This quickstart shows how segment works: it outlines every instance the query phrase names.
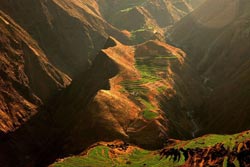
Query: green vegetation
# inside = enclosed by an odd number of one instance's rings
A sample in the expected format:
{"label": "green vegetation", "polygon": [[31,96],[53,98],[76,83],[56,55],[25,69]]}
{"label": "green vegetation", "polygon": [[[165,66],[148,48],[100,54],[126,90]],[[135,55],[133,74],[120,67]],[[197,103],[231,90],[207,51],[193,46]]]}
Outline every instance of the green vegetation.
{"label": "green vegetation", "polygon": [[98,146],[94,148],[93,148],[88,155],[81,157],[76,157],[78,156],[68,158],[61,162],[58,162],[53,165],[53,167],[106,167],[138,167],[142,166],[141,167],[145,164],[148,166],[153,167],[165,167],[167,166],[176,167],[184,163],[184,161],[183,156],[180,162],[176,163],[173,162],[168,159],[164,159],[166,158],[160,160],[160,156],[154,152],[149,151],[141,149],[136,149],[130,153],[125,155],[117,155],[116,157],[112,158],[108,157],[104,154],[103,153],[110,149],[110,148],[102,146]]}
{"label": "green vegetation", "polygon": [[162,87],[158,87],[157,90],[159,93],[164,93],[167,88],[166,86],[160,86]]}
{"label": "green vegetation", "polygon": [[153,67],[155,66],[151,66],[138,62],[140,61],[137,61],[136,68],[140,71],[141,77],[141,82],[144,83],[150,83],[158,81],[162,79],[161,77],[160,79],[160,77],[156,75],[157,68]]}
{"label": "green vegetation", "polygon": [[147,94],[148,90],[147,88],[142,85],[144,83],[140,80],[124,80],[126,81],[122,81],[121,84],[124,88],[123,91],[124,93],[124,89],[127,91],[137,99],[137,97],[145,96]]}
{"label": "green vegetation", "polygon": [[[65,160],[56,163],[51,166],[56,167],[101,167],[99,166],[106,167],[127,167],[125,166],[134,167],[139,167],[145,165],[152,167],[176,167],[184,164],[184,157],[182,154],[180,162],[172,162],[174,161],[166,158],[160,159],[160,156],[157,151],[149,151],[141,149],[135,149],[131,152],[126,154],[118,154],[115,156],[110,157],[108,153],[110,150],[110,148],[105,146],[97,146],[92,148],[86,156],[77,156],[66,158]],[[183,141],[174,146],[176,148],[182,148],[184,145],[184,148],[197,148],[195,147],[203,148],[213,146],[218,143],[223,143],[228,146],[232,149],[234,146],[235,142],[242,142],[245,140],[250,138],[249,132],[244,132],[246,133],[231,135],[210,135],[191,140],[187,141]],[[237,166],[238,162],[236,159],[235,163]],[[223,161],[226,162],[226,159]],[[151,106],[147,106],[150,108]],[[147,105],[149,104],[144,104]]]}
{"label": "green vegetation", "polygon": [[123,13],[124,12],[128,12],[132,10],[134,8],[130,7],[131,8],[127,8],[119,11]]}
{"label": "green vegetation", "polygon": [[102,165],[106,167],[110,166],[111,167],[113,165],[112,160],[113,159],[110,159],[108,154],[109,148],[105,146],[100,146],[96,147],[89,152],[87,157],[86,158],[78,157],[77,156],[66,159],[64,162],[59,162],[54,164],[53,166],[56,167],[87,167],[85,166],[97,167],[101,165],[99,164],[104,164]]}
{"label": "green vegetation", "polygon": [[143,114],[144,118],[148,119],[149,120],[156,118],[158,115],[157,113],[151,111],[146,109],[146,110],[143,111]]}
{"label": "green vegetation", "polygon": [[[125,80],[121,82],[122,87],[124,88],[120,90],[122,93],[127,92],[131,95],[130,98],[137,101],[142,105],[144,119],[145,118],[149,120],[156,118],[158,114],[152,111],[156,111],[156,107],[149,102],[147,98],[147,95],[149,91],[145,84],[157,82],[156,81],[164,80],[164,78],[163,77],[158,75],[159,72],[165,73],[167,68],[167,63],[168,62],[164,63],[164,60],[168,61],[168,59],[172,59],[177,57],[176,56],[170,55],[158,55],[147,58],[138,58],[136,59],[136,63],[135,65],[139,72],[140,72],[141,78],[137,80]],[[163,93],[167,89],[165,85],[160,87],[156,89],[159,93]],[[163,61],[158,62],[161,58]]]}
{"label": "green vegetation", "polygon": [[168,56],[161,55],[157,55],[156,54],[155,59],[176,59],[178,58],[174,55],[169,55],[171,56],[167,55]]}
{"label": "green vegetation", "polygon": [[182,147],[183,143],[185,145],[184,148],[195,148],[197,147],[202,148],[206,147],[213,146],[218,143],[222,143],[227,147],[232,148],[235,144],[237,142],[241,142],[245,140],[250,138],[250,134],[244,133],[244,135],[240,134],[230,135],[210,135],[207,137],[202,137],[198,138],[188,141],[183,141],[182,143],[175,146],[176,148],[181,147]]}
{"label": "green vegetation", "polygon": [[145,41],[145,33],[144,35],[142,34],[143,32],[152,33],[152,32],[154,29],[154,27],[149,25],[149,26],[144,25],[142,28],[132,31],[131,30],[131,35],[130,40],[137,44],[140,43],[146,42]]}
{"label": "green vegetation", "polygon": [[144,105],[145,109],[143,110],[143,114],[144,118],[148,119],[149,120],[156,118],[158,115],[157,113],[153,112],[152,111],[156,109],[155,106],[154,106],[150,103],[147,101],[143,99],[141,99],[141,103]]}
{"label": "green vegetation", "polygon": [[124,0],[124,3],[121,3],[120,6],[125,7],[125,9],[121,9],[120,12],[127,12],[131,10],[137,6],[143,5],[146,1],[147,0],[131,0],[131,2],[127,1]]}

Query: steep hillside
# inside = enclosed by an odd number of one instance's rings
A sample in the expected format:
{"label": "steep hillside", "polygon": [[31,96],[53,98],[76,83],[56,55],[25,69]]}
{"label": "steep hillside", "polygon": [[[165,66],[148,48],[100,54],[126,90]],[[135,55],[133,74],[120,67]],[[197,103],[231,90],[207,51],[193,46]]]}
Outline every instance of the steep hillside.
{"label": "steep hillside", "polygon": [[130,144],[119,141],[116,141],[107,143],[103,142],[97,143],[84,152],[79,156],[74,156],[59,160],[55,163],[50,166],[52,167],[65,167],[72,166],[83,167],[87,165],[94,167],[102,164],[103,167],[116,166],[129,166],[136,167],[140,166],[161,167],[169,166],[174,167],[207,166],[250,166],[249,158],[250,148],[249,131],[238,134],[232,135],[210,135],[202,137],[189,141],[172,141],[174,144],[158,151],[150,151],[142,149]]}
{"label": "steep hillside", "polygon": [[[115,76],[108,81],[103,83],[104,88],[109,90],[99,90],[96,94],[90,94],[92,89],[101,84],[101,76],[105,74],[98,65],[93,65],[92,69],[100,71],[93,74],[89,71],[87,80],[80,79],[73,82],[67,93],[62,96],[64,102],[55,107],[58,118],[65,113],[74,114],[67,117],[69,119],[76,119],[73,128],[71,126],[71,134],[67,140],[68,146],[64,148],[66,152],[70,151],[79,150],[83,147],[100,140],[108,141],[119,138],[134,143],[143,147],[152,149],[162,147],[164,140],[170,136],[175,137],[188,138],[192,136],[191,132],[193,129],[193,123],[186,111],[192,110],[201,104],[200,94],[202,89],[198,86],[200,81],[195,77],[192,81],[188,81],[190,75],[193,75],[193,71],[184,62],[185,54],[180,50],[159,41],[150,41],[137,46],[127,46],[123,45],[113,38],[109,38],[106,44],[107,48],[102,50],[99,54],[96,60],[97,62],[102,57],[108,57],[118,67],[119,71],[112,70],[107,72]],[[114,65],[109,65],[103,62],[104,68],[113,68]],[[83,103],[87,97],[91,98],[91,95],[94,96],[88,103]],[[93,87],[89,87],[89,84],[97,84]],[[63,120],[59,127],[66,123]],[[186,85],[181,83],[186,80]],[[182,70],[187,72],[181,74]],[[83,93],[78,91],[83,89]],[[185,94],[189,97],[185,99]],[[181,125],[177,122],[183,122]]]}
{"label": "steep hillside", "polygon": [[[202,166],[249,165],[249,131],[233,135],[208,135],[196,138],[202,134],[213,133],[236,133],[250,128],[250,94],[249,71],[250,5],[249,0],[208,0],[202,5],[196,8],[202,0],[60,0],[25,0],[20,1],[4,0],[0,2],[0,167],[45,167],[61,158],[81,154],[83,155],[62,159],[52,166],[134,166]],[[197,9],[190,13],[192,9],[190,3]],[[167,44],[165,40],[169,41],[172,45]]]}
{"label": "steep hillside", "polygon": [[[73,80],[71,85],[49,101],[45,107],[47,111],[38,114],[30,120],[27,124],[17,131],[8,135],[5,140],[0,146],[4,148],[0,152],[0,154],[13,157],[12,161],[3,160],[4,163],[12,163],[24,165],[31,164],[37,166],[46,164],[58,157],[65,156],[74,153],[78,153],[92,144],[99,141],[111,141],[117,139],[121,139],[149,149],[161,148],[168,137],[187,138],[192,137],[193,125],[193,121],[187,113],[191,113],[201,102],[200,96],[202,88],[199,87],[199,79],[195,78],[191,81],[189,79],[194,73],[187,64],[184,64],[185,54],[181,50],[158,41],[150,41],[137,46],[127,46],[120,43],[113,38],[109,38],[104,48],[97,56],[90,69]],[[15,151],[15,156],[11,155]]]}
{"label": "steep hillside", "polygon": [[19,26],[8,16],[1,11],[0,12],[0,72],[1,76],[0,81],[0,135],[16,129],[25,122],[33,115],[37,113],[39,106],[45,102],[57,91],[67,86],[71,81],[69,77],[51,65],[42,51],[36,43],[27,32],[26,32]]}
{"label": "steep hillside", "polygon": [[250,2],[245,0],[238,1],[234,0],[230,1],[231,2],[221,0],[219,1],[208,0],[198,9],[174,26],[172,34],[169,39],[177,46],[179,46],[185,50],[188,54],[193,63],[197,68],[200,74],[204,79],[204,83],[211,91],[203,105],[199,117],[205,120],[203,123],[204,128],[203,133],[211,132],[218,133],[233,133],[250,128],[249,123],[250,119],[249,115],[249,98],[249,70],[248,68],[250,64],[249,57],[249,45],[250,31],[249,27],[250,11],[249,13]]}
{"label": "steep hillside", "polygon": [[103,46],[108,36],[111,35],[125,42],[127,37],[109,24],[102,18],[99,12],[98,6],[94,1],[66,0],[40,0],[36,1],[30,0],[17,2],[13,0],[8,1],[0,1],[0,9],[4,11],[9,15],[29,33],[37,41],[39,45],[44,51],[48,59],[61,70],[73,77],[77,75],[88,68],[94,57]]}

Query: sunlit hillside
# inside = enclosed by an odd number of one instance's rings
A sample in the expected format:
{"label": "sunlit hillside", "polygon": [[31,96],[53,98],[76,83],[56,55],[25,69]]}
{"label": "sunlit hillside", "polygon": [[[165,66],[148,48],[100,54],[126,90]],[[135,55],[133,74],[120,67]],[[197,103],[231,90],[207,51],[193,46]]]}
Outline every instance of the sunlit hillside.
{"label": "sunlit hillside", "polygon": [[0,167],[109,167],[113,166],[150,167],[204,167],[208,166],[221,167],[250,167],[250,58],[250,0],[244,0],[48,0],[1,0],[0,5]]}

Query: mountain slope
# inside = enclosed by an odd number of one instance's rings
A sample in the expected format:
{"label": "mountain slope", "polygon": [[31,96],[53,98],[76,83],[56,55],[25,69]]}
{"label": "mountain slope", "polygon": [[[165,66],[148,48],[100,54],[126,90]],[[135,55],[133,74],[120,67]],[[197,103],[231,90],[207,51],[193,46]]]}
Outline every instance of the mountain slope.
{"label": "mountain slope", "polygon": [[9,1],[0,1],[0,9],[9,15],[30,34],[37,41],[39,45],[44,51],[50,61],[58,68],[72,77],[77,75],[88,68],[95,55],[96,55],[103,46],[108,36],[111,35],[125,42],[127,37],[109,24],[103,19],[99,13],[97,4],[93,1],[87,1],[73,0],[75,1],[67,0],[60,1],[56,0],[47,0],[49,1],[42,0],[34,1],[30,0],[17,2],[13,0]]}
{"label": "mountain slope", "polygon": [[[236,158],[238,163],[247,163],[249,131],[234,135],[210,135],[187,141],[172,140],[171,138],[186,140],[205,133],[232,133],[249,129],[249,64],[249,14],[250,3],[246,0],[231,0],[207,1],[192,13],[187,15],[192,10],[186,0],[107,0],[55,0],[0,1],[0,31],[0,164],[5,167],[20,166],[46,166],[57,159],[79,154],[94,143],[102,141],[100,146],[94,146],[87,150],[88,154],[83,157],[73,157],[55,165],[85,165],[90,162],[93,166],[108,165],[139,165],[196,166],[196,164],[213,166],[222,166]],[[179,162],[173,162],[168,159],[158,159],[169,155],[175,159],[181,158]],[[165,43],[164,33],[171,34],[166,38],[174,45],[182,48],[178,48]],[[159,149],[167,145],[161,152],[161,157],[158,151],[147,151],[142,149]],[[126,142],[111,142],[118,139]],[[222,147],[221,142],[229,148]]]}
{"label": "mountain slope", "polygon": [[[90,69],[73,80],[71,85],[49,101],[44,108],[48,109],[38,114],[33,118],[19,130],[6,136],[6,140],[0,146],[4,147],[0,153],[8,157],[13,152],[17,153],[13,157],[14,161],[9,162],[5,159],[5,163],[14,163],[22,165],[32,164],[37,166],[46,164],[53,161],[56,157],[66,156],[73,153],[78,153],[92,144],[99,141],[111,141],[118,138],[138,145],[145,148],[153,149],[162,147],[167,138],[171,137],[188,138],[192,137],[193,123],[189,116],[185,113],[200,105],[201,100],[200,97],[199,79],[190,81],[189,79],[193,72],[187,64],[184,64],[185,54],[180,50],[159,41],[151,41],[135,46],[125,46],[113,38],[109,38],[104,48],[97,56]],[[184,86],[182,81],[187,81]],[[182,74],[182,70],[187,72]],[[181,125],[177,122],[183,122]],[[186,94],[189,98],[185,98]],[[33,150],[41,150],[36,152]]]}
{"label": "mountain slope", "polygon": [[249,10],[250,5],[249,1],[242,0],[238,1],[218,1],[208,0],[198,9],[174,26],[172,34],[170,38],[175,45],[180,46],[187,52],[204,79],[204,83],[211,91],[201,110],[205,111],[198,117],[204,118],[203,127],[204,125],[204,132],[223,133],[227,132],[234,133],[243,130],[249,129],[249,123],[250,119],[249,114],[249,88],[249,72],[248,68],[250,64],[248,54],[249,56],[249,22],[250,14]]}
{"label": "mountain slope", "polygon": [[[84,114],[77,117],[72,115],[74,119],[81,118],[75,124],[70,138],[68,142],[79,147],[78,144],[93,142],[96,140],[111,140],[114,136],[114,140],[118,136],[129,141],[136,143],[145,147],[159,147],[162,143],[162,139],[166,138],[167,128],[171,128],[168,133],[174,136],[179,136],[186,137],[192,135],[187,133],[192,127],[191,122],[184,111],[193,107],[198,106],[200,99],[198,99],[200,91],[194,91],[193,87],[197,87],[199,81],[195,80],[191,82],[182,88],[181,80],[187,80],[189,76],[192,72],[187,65],[182,65],[185,54],[178,49],[158,41],[152,41],[136,46],[127,46],[123,45],[111,37],[107,42],[104,49],[100,52],[95,61],[100,65],[93,64],[91,69],[100,71],[93,74],[87,71],[86,81],[81,78],[74,81],[65,94],[61,95],[62,99],[57,101],[61,102],[55,108],[58,118],[64,113]],[[98,83],[102,84],[102,76],[106,74],[99,68],[103,66],[105,67],[114,68],[114,63],[120,71],[112,72],[115,76],[107,82],[106,80],[103,88],[109,90],[101,90],[95,95],[89,84]],[[113,65],[106,65],[105,61],[102,66],[100,59],[104,56],[113,61]],[[185,126],[178,125],[175,129],[173,126],[177,124],[173,122],[175,118],[186,122]],[[93,99],[89,99],[88,105],[84,106],[87,94],[93,92],[90,97],[94,95]],[[167,116],[171,125],[167,126],[164,114],[166,110],[169,110]],[[180,74],[179,70],[182,68],[188,71],[184,74]],[[183,94],[190,94],[190,98],[186,100]],[[163,102],[166,108],[161,107]],[[90,134],[83,137],[81,134]],[[188,89],[193,90],[191,94]],[[125,118],[120,116],[126,114]],[[83,89],[83,93],[78,91]],[[180,108],[176,107],[180,104]]]}
{"label": "mountain slope", "polygon": [[27,32],[26,32],[19,26],[8,16],[1,11],[0,14],[0,31],[1,35],[0,40],[1,45],[0,54],[0,71],[1,75],[0,84],[0,113],[1,117],[0,122],[0,133],[6,133],[14,130],[29,119],[33,115],[37,113],[39,106],[45,102],[57,91],[69,85],[71,79],[66,75],[51,65],[42,51],[36,43]]}
{"label": "mountain slope", "polygon": [[[140,43],[144,42],[148,40],[158,39],[159,40],[164,41],[164,30],[167,26],[171,26],[192,10],[188,3],[184,0],[179,1],[163,0],[138,0],[134,1],[128,0],[111,1],[103,0],[99,0],[98,3],[100,7],[100,11],[104,17],[113,25],[121,30],[130,32],[130,38],[132,43]],[[112,8],[109,7],[112,6]]]}
{"label": "mountain slope", "polygon": [[50,166],[53,167],[65,167],[73,165],[79,167],[85,166],[87,164],[94,167],[100,164],[105,167],[114,166],[130,166],[134,167],[143,166],[162,167],[169,166],[173,167],[204,166],[241,166],[248,166],[250,163],[248,162],[250,149],[249,130],[235,135],[209,135],[189,141],[173,141],[176,143],[162,150],[152,151],[144,150],[133,145],[117,141],[107,143],[103,142],[97,143],[78,156],[74,156],[59,160]]}

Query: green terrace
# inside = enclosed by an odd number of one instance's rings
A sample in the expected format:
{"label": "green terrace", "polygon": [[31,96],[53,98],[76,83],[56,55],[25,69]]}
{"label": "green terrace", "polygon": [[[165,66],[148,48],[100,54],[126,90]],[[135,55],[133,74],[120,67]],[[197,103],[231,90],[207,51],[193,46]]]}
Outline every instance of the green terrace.
{"label": "green terrace", "polygon": [[156,110],[156,107],[147,101],[143,99],[141,99],[141,102],[144,106],[143,114],[144,118],[148,119],[149,120],[156,118],[158,115],[158,114],[152,111]]}
{"label": "green terrace", "polygon": [[156,54],[155,59],[177,59],[177,56],[175,55],[166,56],[162,55],[157,55]]}
{"label": "green terrace", "polygon": [[140,6],[144,4],[144,2],[145,4],[147,0],[135,0],[131,1],[131,3],[129,3],[125,1],[124,0],[125,4],[123,5],[127,6],[127,8],[119,10],[121,11],[119,12],[128,12],[137,6]]}
{"label": "green terrace", "polygon": [[249,130],[248,132],[231,135],[215,135],[217,134],[206,136],[208,137],[200,137],[192,140],[186,141],[184,141],[174,147],[179,148],[181,148],[184,144],[184,148],[194,148],[198,147],[199,148],[203,148],[211,146],[213,146],[218,143],[221,143],[225,145],[225,147],[229,147],[232,150],[236,142],[240,143],[241,142],[246,141],[244,140],[250,139],[250,135]]}
{"label": "green terrace", "polygon": [[123,13],[124,12],[128,12],[132,10],[134,8],[130,7],[131,8],[127,8],[119,11]]}
{"label": "green terrace", "polygon": [[[153,83],[165,79],[160,76],[158,76],[157,72],[166,72],[167,64],[168,59],[172,59],[177,57],[176,56],[170,55],[162,56],[164,55],[158,55],[148,58],[137,58],[136,61],[135,67],[139,70],[141,77],[140,79],[136,80],[125,80],[120,83],[124,87],[119,91],[124,92],[128,92],[131,96],[129,97],[143,105],[143,117],[149,120],[156,118],[158,115],[157,113],[153,112],[155,110],[155,106],[154,106],[148,101],[147,96],[147,95],[149,91],[145,84],[149,83]],[[156,89],[160,93],[164,93],[165,89],[166,91],[166,86],[162,86]],[[161,61],[161,63],[158,63],[159,59],[166,60],[166,63],[163,62],[165,61]]]}
{"label": "green terrace", "polygon": [[154,27],[149,25],[149,26],[144,25],[142,28],[132,31],[131,30],[131,35],[130,40],[133,42],[137,43],[141,43],[145,41],[145,40],[141,34],[143,32],[150,32],[154,31]]}
{"label": "green terrace", "polygon": [[[145,166],[156,167],[175,167],[183,165],[185,163],[183,154],[181,154],[180,162],[173,162],[173,159],[167,158],[161,158],[158,150],[154,151],[150,151],[142,149],[136,148],[129,153],[123,154],[118,154],[115,156],[109,157],[111,156],[107,153],[112,149],[106,146],[96,146],[90,150],[88,154],[84,156],[75,156],[67,158],[60,162],[56,162],[53,167],[98,167],[101,165],[103,167],[141,167]],[[239,143],[245,141],[250,138],[250,131],[242,133],[233,135],[209,135],[191,140],[187,141],[181,141],[173,147],[178,148],[184,148],[185,149],[190,148],[190,149],[211,147],[218,143],[222,143],[232,149],[237,141]],[[226,167],[227,157],[224,160],[224,166]],[[233,163],[237,166],[239,166],[237,160]]]}
{"label": "green terrace", "polygon": [[160,155],[155,152],[145,150],[141,149],[135,149],[130,153],[123,155],[116,155],[118,156],[112,158],[108,156],[108,151],[111,150],[109,147],[103,146],[98,146],[92,149],[91,149],[88,155],[82,157],[78,156],[73,157],[65,159],[64,161],[55,163],[53,167],[98,167],[130,167],[141,167],[145,166],[156,167],[165,167],[167,166],[176,167],[184,163],[184,159],[182,156],[182,159],[177,163],[172,162],[168,159],[161,159]]}

